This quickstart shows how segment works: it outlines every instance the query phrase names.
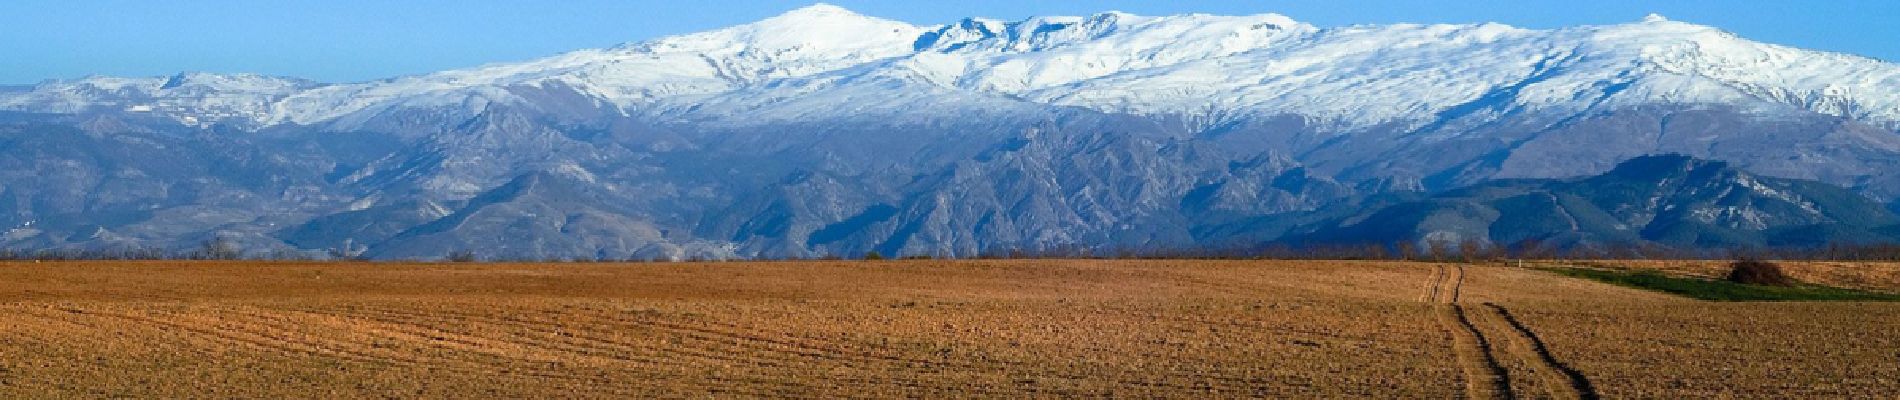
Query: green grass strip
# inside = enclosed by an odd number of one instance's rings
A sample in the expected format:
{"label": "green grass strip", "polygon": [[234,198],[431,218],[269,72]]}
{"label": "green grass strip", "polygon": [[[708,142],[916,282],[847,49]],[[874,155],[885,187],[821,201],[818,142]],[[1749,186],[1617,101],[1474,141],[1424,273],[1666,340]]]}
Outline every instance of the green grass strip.
{"label": "green grass strip", "polygon": [[1567,276],[1589,279],[1621,286],[1669,293],[1701,300],[1718,301],[1900,301],[1900,295],[1816,285],[1804,285],[1788,287],[1751,285],[1719,280],[1669,276],[1656,271],[1620,271],[1574,268],[1548,268],[1552,271]]}

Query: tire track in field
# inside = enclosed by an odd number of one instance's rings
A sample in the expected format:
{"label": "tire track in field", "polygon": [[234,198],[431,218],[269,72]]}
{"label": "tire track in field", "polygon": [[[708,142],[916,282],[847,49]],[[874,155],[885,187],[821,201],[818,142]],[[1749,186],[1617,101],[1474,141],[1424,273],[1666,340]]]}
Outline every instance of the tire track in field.
{"label": "tire track in field", "polygon": [[1484,303],[1484,310],[1488,321],[1493,322],[1493,326],[1503,325],[1497,329],[1506,332],[1507,348],[1515,354],[1516,358],[1524,361],[1537,376],[1537,380],[1550,397],[1560,399],[1595,399],[1599,397],[1590,381],[1580,372],[1556,359],[1541,339],[1508,310],[1494,303]]}
{"label": "tire track in field", "polygon": [[1439,292],[1443,283],[1443,277],[1446,270],[1441,264],[1440,266],[1435,266],[1433,274],[1431,277],[1424,293],[1420,300],[1421,302],[1432,303],[1437,302]]}
{"label": "tire track in field", "polygon": [[1474,399],[1507,399],[1514,398],[1509,381],[1508,371],[1498,362],[1490,341],[1472,322],[1462,306],[1456,303],[1460,295],[1464,272],[1462,266],[1447,267],[1443,265],[1437,265],[1430,295],[1434,308],[1434,312],[1441,326],[1451,335],[1454,353],[1458,364],[1463,371],[1466,397]]}
{"label": "tire track in field", "polygon": [[[1432,302],[1441,325],[1452,335],[1454,351],[1464,372],[1467,398],[1515,398],[1533,389],[1544,397],[1560,399],[1599,399],[1593,386],[1583,374],[1556,359],[1539,337],[1505,308],[1493,303],[1485,303],[1483,308],[1468,309],[1459,303],[1466,271],[1463,265],[1445,266],[1437,267],[1427,295]],[[1522,368],[1514,375],[1502,360],[1510,360],[1509,365]]]}

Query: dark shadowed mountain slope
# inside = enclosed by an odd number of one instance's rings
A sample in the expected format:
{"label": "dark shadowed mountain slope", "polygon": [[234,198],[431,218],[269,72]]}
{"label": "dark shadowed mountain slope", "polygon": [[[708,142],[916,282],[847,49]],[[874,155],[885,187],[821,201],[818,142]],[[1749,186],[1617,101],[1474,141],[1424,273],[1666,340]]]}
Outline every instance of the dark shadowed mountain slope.
{"label": "dark shadowed mountain slope", "polygon": [[[407,229],[371,246],[367,256],[375,258],[421,258],[440,257],[456,251],[468,251],[485,258],[628,259],[671,259],[685,257],[686,250],[671,241],[692,242],[669,236],[669,232],[613,204],[609,195],[583,175],[555,171],[525,174],[499,187],[476,196],[459,209],[439,219]],[[716,254],[720,249],[705,249]]]}
{"label": "dark shadowed mountain slope", "polygon": [[1603,174],[1579,179],[1495,181],[1443,193],[1423,199],[1384,206],[1306,226],[1307,231],[1282,240],[1293,243],[1481,242],[1500,246],[1536,242],[1564,246],[1603,244],[1657,244],[1680,248],[1719,248],[1743,246],[1797,246],[1895,240],[1891,226],[1900,220],[1882,205],[1852,191],[1813,181],[1762,177],[1742,171],[1725,162],[1701,160],[1678,154],[1634,158]]}

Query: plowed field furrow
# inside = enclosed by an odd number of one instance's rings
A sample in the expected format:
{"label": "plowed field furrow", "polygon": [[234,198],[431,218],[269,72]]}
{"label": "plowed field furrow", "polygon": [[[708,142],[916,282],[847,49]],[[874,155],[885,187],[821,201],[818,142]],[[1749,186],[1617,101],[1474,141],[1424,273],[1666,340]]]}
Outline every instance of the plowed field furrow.
{"label": "plowed field furrow", "polygon": [[640,326],[662,329],[698,339],[722,343],[730,343],[767,351],[798,355],[807,358],[830,360],[840,362],[859,362],[892,363],[914,368],[924,369],[950,367],[970,368],[970,365],[954,365],[945,361],[907,358],[872,354],[874,349],[866,348],[835,341],[827,341],[816,343],[803,343],[799,340],[773,338],[759,333],[743,331],[740,326],[703,321],[694,322],[711,326],[697,326],[655,319],[635,319],[625,317],[625,313],[616,313],[600,309],[605,312],[599,318],[624,326]]}
{"label": "plowed field furrow", "polygon": [[[469,318],[445,317],[445,313],[411,313],[407,311],[387,311],[383,309],[366,309],[362,307],[353,307],[344,311],[326,311],[322,309],[295,309],[296,313],[312,313],[342,320],[374,320],[388,324],[410,324],[421,327],[425,334],[431,330],[459,337],[485,337],[485,343],[496,343],[497,349],[514,349],[523,355],[542,355],[531,359],[537,362],[575,355],[585,355],[610,362],[651,362],[655,364],[665,364],[665,360],[649,355],[638,357],[637,348],[626,345],[601,345],[597,343],[587,343],[583,337],[548,336],[529,336],[516,326],[494,332],[476,332],[470,328],[455,328],[461,324],[472,324]],[[488,337],[499,333],[510,337]]]}
{"label": "plowed field furrow", "polygon": [[[259,350],[285,354],[324,357],[372,365],[394,366],[474,377],[495,375],[496,371],[487,365],[422,358],[355,350],[344,344],[292,339],[288,336],[257,332],[257,326],[237,322],[199,318],[182,321],[143,316],[102,312],[93,312],[92,314],[113,317],[148,325],[161,326]],[[536,372],[518,374],[523,377],[600,383],[596,380],[584,377]]]}
{"label": "plowed field furrow", "polygon": [[[407,318],[431,318],[430,314],[451,320],[468,321],[541,333],[570,340],[591,343],[595,349],[606,351],[619,351],[632,352],[638,349],[651,349],[653,343],[624,343],[595,337],[584,333],[602,333],[604,329],[639,332],[667,333],[671,331],[648,324],[623,324],[603,319],[585,319],[557,321],[527,319],[518,316],[503,314],[483,314],[450,310],[440,310],[430,313],[409,312],[397,309],[368,308],[367,311],[397,315]],[[583,325],[592,325],[588,330],[557,330],[550,327],[579,322]],[[700,336],[692,338],[710,342],[714,345],[725,345],[727,341],[720,338],[710,338]],[[601,321],[614,322],[614,324],[587,324]],[[665,355],[662,351],[652,355]]]}
{"label": "plowed field furrow", "polygon": [[1232,297],[1250,297],[1256,293],[1259,288],[1229,283],[1213,281],[1192,277],[1181,277],[1180,281],[1191,283],[1200,288],[1211,289],[1218,293]]}
{"label": "plowed field furrow", "polygon": [[[19,310],[21,315],[44,321],[60,321],[76,325],[79,330],[70,332],[85,332],[89,335],[104,335],[108,333],[125,337],[143,337],[156,333],[161,340],[145,340],[138,342],[138,346],[150,349],[157,349],[200,360],[216,360],[228,358],[234,353],[241,353],[249,349],[262,349],[258,347],[231,346],[221,338],[209,337],[196,332],[178,329],[164,325],[141,325],[128,327],[123,323],[125,319],[96,312],[75,313],[70,311],[49,307]],[[69,334],[43,337],[71,339]],[[59,346],[59,341],[47,341],[48,345]]]}
{"label": "plowed field furrow", "polygon": [[[614,382],[605,378],[575,374],[567,366],[573,364],[584,364],[593,359],[572,357],[573,353],[557,352],[534,352],[531,344],[501,340],[446,330],[436,327],[417,324],[408,319],[382,318],[356,313],[309,309],[279,311],[300,314],[329,326],[329,332],[353,332],[371,337],[335,345],[374,348],[385,348],[394,353],[415,353],[377,344],[383,340],[405,344],[416,348],[433,350],[405,358],[390,356],[411,363],[445,366],[462,371],[499,371],[515,375],[540,379],[553,379],[590,384]],[[298,322],[295,318],[265,313],[253,316],[260,320],[276,321],[276,327],[281,329]],[[322,336],[327,339],[342,339],[334,334]]]}
{"label": "plowed field furrow", "polygon": [[1309,336],[1346,342],[1363,343],[1372,342],[1376,340],[1368,337],[1346,335],[1337,333],[1279,326],[1285,322],[1277,324],[1273,321],[1236,318],[1223,321],[1213,321],[1189,317],[1160,314],[1149,314],[1144,317],[1153,320],[1179,322],[1194,325],[1213,325],[1255,330],[1265,330],[1289,334]]}
{"label": "plowed field furrow", "polygon": [[[210,319],[207,323],[235,332],[244,332],[277,342],[339,354],[348,354],[367,358],[417,364],[441,365],[477,368],[486,364],[475,360],[441,357],[445,354],[464,356],[478,354],[480,345],[463,339],[434,335],[396,332],[374,325],[320,318],[298,318],[287,315],[232,308],[218,311],[223,315],[216,317],[193,316],[189,319]],[[405,343],[420,349],[438,350],[425,352],[407,351],[377,345],[380,343]],[[180,322],[192,322],[188,319]]]}
{"label": "plowed field furrow", "polygon": [[[654,364],[675,366],[679,368],[724,368],[732,366],[756,367],[771,371],[794,372],[826,367],[800,364],[796,358],[772,359],[776,353],[734,352],[730,343],[715,339],[703,340],[689,346],[685,342],[631,343],[622,343],[575,335],[567,338],[584,340],[611,346],[630,346],[626,349],[646,349]],[[444,322],[471,322],[550,332],[545,324],[519,319],[505,314],[487,315],[470,312],[442,309],[429,313],[404,311],[400,309],[364,306],[350,309],[349,313],[384,313],[400,320],[422,320],[433,319]],[[806,389],[805,385],[770,379],[727,378],[782,389]],[[704,360],[697,363],[686,363],[681,360]]]}
{"label": "plowed field furrow", "polygon": [[[762,334],[739,331],[742,327],[711,321],[694,321],[697,325],[647,318],[634,319],[624,318],[625,313],[609,310],[587,309],[601,314],[592,317],[612,322],[612,326],[635,326],[654,327],[681,332],[689,332],[699,339],[718,341],[722,344],[738,344],[744,347],[778,352],[787,350],[761,346],[781,346],[803,350],[796,353],[813,358],[843,363],[893,363],[898,368],[925,371],[952,370],[981,370],[1001,368],[1017,363],[1004,360],[986,360],[985,365],[981,365],[942,360],[928,360],[871,354],[876,349],[864,348],[830,348],[825,345],[838,345],[844,342],[770,338]],[[1101,380],[1101,377],[1070,375],[1064,376],[1058,373],[1045,375],[1079,381]],[[544,320],[521,320],[516,322],[528,324],[541,324],[551,322]],[[1135,383],[1139,381],[1125,380],[1118,383]],[[563,314],[569,316],[579,314]]]}

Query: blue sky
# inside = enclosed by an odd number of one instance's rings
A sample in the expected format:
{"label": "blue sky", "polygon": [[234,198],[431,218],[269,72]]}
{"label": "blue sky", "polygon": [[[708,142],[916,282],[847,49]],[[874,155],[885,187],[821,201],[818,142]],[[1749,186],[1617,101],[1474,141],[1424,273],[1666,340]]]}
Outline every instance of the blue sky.
{"label": "blue sky", "polygon": [[[167,75],[181,71],[253,72],[347,82],[540,57],[574,49],[599,47],[750,22],[806,5],[811,1],[759,0],[321,0],[5,0],[0,7],[0,83],[18,84],[93,74],[139,76]],[[1394,22],[1439,23],[1498,22],[1532,28],[1630,22],[1654,11],[1676,20],[1715,26],[1761,41],[1900,61],[1900,0],[1773,1],[1759,0],[1592,1],[1466,0],[1424,1],[1377,0],[1359,1],[1179,0],[1161,1],[999,0],[909,1],[829,0],[864,14],[922,24],[946,23],[968,15],[1015,19],[1036,15],[1084,15],[1111,9],[1149,15],[1188,13],[1247,14],[1274,12],[1323,27]]]}

